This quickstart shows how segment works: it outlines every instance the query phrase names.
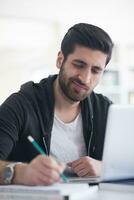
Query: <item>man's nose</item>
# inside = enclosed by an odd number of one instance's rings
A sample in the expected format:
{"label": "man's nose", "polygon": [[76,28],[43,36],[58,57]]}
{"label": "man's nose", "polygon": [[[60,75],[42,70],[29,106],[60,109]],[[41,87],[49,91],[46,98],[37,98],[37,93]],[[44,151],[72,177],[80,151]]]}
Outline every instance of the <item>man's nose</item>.
{"label": "man's nose", "polygon": [[80,73],[82,74],[79,75],[79,77],[82,82],[83,83],[88,84],[90,82],[92,74],[90,69],[86,70],[82,70],[84,71]]}

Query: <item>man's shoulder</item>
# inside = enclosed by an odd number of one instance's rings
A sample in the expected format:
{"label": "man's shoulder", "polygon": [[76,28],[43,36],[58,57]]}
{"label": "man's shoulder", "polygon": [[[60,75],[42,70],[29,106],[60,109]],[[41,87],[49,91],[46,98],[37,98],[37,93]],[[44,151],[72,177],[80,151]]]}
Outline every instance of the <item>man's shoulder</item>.
{"label": "man's shoulder", "polygon": [[109,104],[109,105],[113,103],[108,97],[100,93],[92,92],[92,94],[90,96],[92,102],[94,103],[105,104]]}
{"label": "man's shoulder", "polygon": [[41,92],[48,88],[52,87],[53,81],[56,79],[57,75],[49,75],[49,76],[39,81],[41,82],[38,83],[31,81],[25,83],[21,85],[20,91],[19,92],[29,96],[29,95],[32,96],[38,93],[40,94]]}
{"label": "man's shoulder", "polygon": [[50,94],[50,88],[49,90],[51,83],[52,85],[53,79],[56,77],[54,76],[50,76],[48,77],[43,79],[38,83],[36,83],[32,81],[27,82],[21,85],[20,90],[16,92],[11,94],[2,104],[2,105],[6,106],[5,105],[23,106],[24,102],[26,103],[30,102],[34,102],[38,99],[42,98],[42,94],[44,94],[48,95],[48,91]]}
{"label": "man's shoulder", "polygon": [[[91,115],[96,115],[94,114],[98,115],[102,113],[106,113],[107,112],[109,107],[113,102],[107,97],[102,94],[96,93],[93,91],[84,101],[83,100],[81,105],[85,105],[86,106],[82,106],[82,108],[88,110],[87,108],[89,108]],[[85,110],[84,111],[85,113]]]}
{"label": "man's shoulder", "polygon": [[99,113],[103,113],[107,112],[107,111],[109,107],[113,102],[107,97],[102,94],[97,93],[93,92],[89,95],[91,96],[88,96],[88,103],[91,111],[92,109],[92,112],[95,112],[98,116],[98,111]]}

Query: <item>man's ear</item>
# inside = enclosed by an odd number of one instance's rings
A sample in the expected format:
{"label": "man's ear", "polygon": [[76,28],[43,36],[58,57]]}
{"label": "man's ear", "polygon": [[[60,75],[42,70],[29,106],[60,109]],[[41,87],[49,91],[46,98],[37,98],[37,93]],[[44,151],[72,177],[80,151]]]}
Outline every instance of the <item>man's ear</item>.
{"label": "man's ear", "polygon": [[64,59],[64,55],[63,55],[62,51],[59,51],[57,56],[56,65],[58,69],[60,69],[62,65]]}

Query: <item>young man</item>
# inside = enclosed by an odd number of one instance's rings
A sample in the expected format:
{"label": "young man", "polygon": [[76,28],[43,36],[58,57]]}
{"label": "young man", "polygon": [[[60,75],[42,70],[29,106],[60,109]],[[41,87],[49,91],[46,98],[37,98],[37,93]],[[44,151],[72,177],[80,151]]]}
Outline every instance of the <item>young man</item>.
{"label": "young man", "polygon": [[[72,171],[81,177],[100,174],[103,147],[107,113],[111,101],[102,95],[94,93],[93,90],[99,82],[102,76],[106,66],[111,57],[113,45],[112,41],[108,34],[103,30],[96,26],[84,23],[80,23],[75,25],[68,30],[61,44],[61,49],[58,54],[56,64],[59,69],[59,74],[43,79],[40,83],[36,84],[31,81],[23,85],[18,93],[13,94],[4,102],[0,108],[0,180],[1,184],[11,183],[15,184],[36,185],[48,185],[60,180],[60,173],[64,171],[65,166],[62,162],[71,167]],[[40,145],[47,155],[51,155],[57,159],[57,163],[51,156],[44,157],[37,152],[27,138],[30,134]]]}

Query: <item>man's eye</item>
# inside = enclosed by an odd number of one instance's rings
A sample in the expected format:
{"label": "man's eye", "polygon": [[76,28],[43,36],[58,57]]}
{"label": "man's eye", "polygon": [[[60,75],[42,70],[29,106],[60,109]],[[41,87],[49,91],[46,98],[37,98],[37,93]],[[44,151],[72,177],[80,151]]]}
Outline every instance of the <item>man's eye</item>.
{"label": "man's eye", "polygon": [[102,71],[98,69],[92,69],[92,73],[95,74],[100,74]]}
{"label": "man's eye", "polygon": [[74,66],[78,68],[82,68],[84,66],[82,64],[78,63],[73,63]]}

